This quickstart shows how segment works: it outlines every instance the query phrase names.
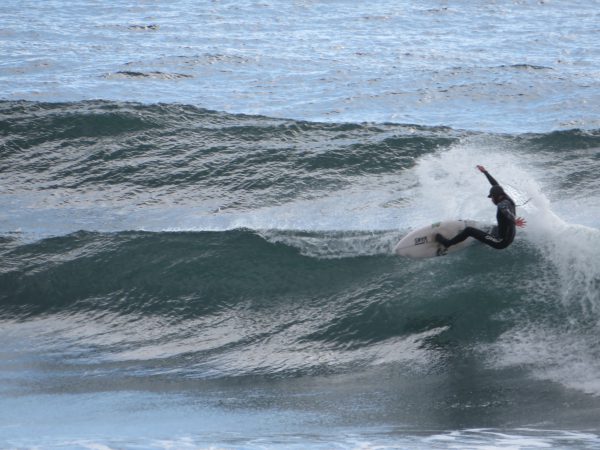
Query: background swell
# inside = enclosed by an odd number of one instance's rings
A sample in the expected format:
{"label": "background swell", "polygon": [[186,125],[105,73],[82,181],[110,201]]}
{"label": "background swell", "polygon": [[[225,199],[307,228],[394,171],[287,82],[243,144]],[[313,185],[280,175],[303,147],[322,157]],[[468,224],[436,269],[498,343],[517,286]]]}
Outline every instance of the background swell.
{"label": "background swell", "polygon": [[68,189],[76,191],[118,189],[120,197],[135,197],[138,190],[152,191],[155,199],[170,193],[174,188],[202,190],[204,196],[214,193],[235,195],[235,205],[255,206],[307,195],[316,190],[336,189],[344,186],[355,176],[397,171],[411,166],[416,157],[452,143],[457,138],[448,130],[395,125],[323,124],[219,113],[178,105],[143,105],[130,103],[86,102],[63,104],[44,104],[24,102],[3,102],[0,129],[3,135],[2,165],[8,184],[24,188],[32,182],[40,189]]}

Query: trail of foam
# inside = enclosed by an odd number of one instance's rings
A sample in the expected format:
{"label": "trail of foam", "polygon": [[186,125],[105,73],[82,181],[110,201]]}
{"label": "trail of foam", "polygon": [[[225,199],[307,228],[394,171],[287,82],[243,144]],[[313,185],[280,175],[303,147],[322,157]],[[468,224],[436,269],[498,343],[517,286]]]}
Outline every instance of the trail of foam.
{"label": "trail of foam", "polygon": [[380,255],[391,255],[395,245],[401,237],[401,232],[397,230],[364,232],[365,231],[349,232],[299,232],[280,230],[262,230],[259,234],[269,242],[280,243],[297,248],[302,255],[318,258],[339,258]]}

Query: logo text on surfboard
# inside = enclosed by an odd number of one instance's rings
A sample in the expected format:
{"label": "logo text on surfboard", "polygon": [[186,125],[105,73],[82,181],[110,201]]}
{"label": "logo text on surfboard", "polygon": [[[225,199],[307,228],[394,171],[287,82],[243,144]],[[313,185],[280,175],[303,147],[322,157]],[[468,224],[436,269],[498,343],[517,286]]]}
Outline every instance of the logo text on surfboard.
{"label": "logo text on surfboard", "polygon": [[422,236],[424,237],[418,237],[414,239],[414,245],[420,245],[424,244],[428,242],[427,236]]}

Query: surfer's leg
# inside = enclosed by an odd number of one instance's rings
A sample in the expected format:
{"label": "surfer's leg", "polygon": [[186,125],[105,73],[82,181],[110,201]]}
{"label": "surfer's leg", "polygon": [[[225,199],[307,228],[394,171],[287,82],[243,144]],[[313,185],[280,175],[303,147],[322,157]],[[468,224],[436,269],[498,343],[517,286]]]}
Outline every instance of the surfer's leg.
{"label": "surfer's leg", "polygon": [[497,249],[501,249],[507,247],[508,245],[505,241],[481,230],[473,227],[467,227],[453,238],[448,240],[438,233],[436,236],[436,241],[447,247],[460,243],[469,237],[472,237],[485,244]]}
{"label": "surfer's leg", "polygon": [[472,227],[466,227],[471,229],[468,232],[470,236],[487,245],[493,248],[498,249],[503,249],[507,247],[511,244],[512,240],[503,239],[497,236]]}
{"label": "surfer's leg", "polygon": [[467,227],[457,235],[451,239],[448,239],[438,233],[435,237],[435,240],[440,243],[446,247],[451,247],[449,246],[455,245],[461,242],[470,237],[469,231],[468,231],[470,227]]}
{"label": "surfer's leg", "polygon": [[445,247],[448,247],[453,244],[450,244],[450,240],[446,238],[442,235],[439,233],[435,235],[435,241],[441,244]]}

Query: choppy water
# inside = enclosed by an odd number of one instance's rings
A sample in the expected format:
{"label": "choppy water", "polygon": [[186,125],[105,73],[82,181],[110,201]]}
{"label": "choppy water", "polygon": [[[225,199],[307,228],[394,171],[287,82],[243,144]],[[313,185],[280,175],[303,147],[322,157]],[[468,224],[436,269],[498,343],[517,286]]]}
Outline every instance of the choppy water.
{"label": "choppy water", "polygon": [[383,0],[366,4],[346,0],[326,1],[206,1],[82,2],[5,0],[0,7],[2,26],[0,37],[4,51],[0,74],[4,99],[55,100],[103,99],[192,104],[214,110],[318,121],[412,123],[494,131],[543,132],[554,128],[600,127],[597,105],[600,101],[598,61],[599,1],[455,1],[431,0],[416,2]]}
{"label": "choppy water", "polygon": [[[355,4],[347,2],[84,3],[47,2],[42,5],[6,2],[0,8],[0,41],[6,51],[0,68],[0,266],[0,446],[58,448],[598,448],[600,407],[600,258],[600,143],[598,97],[597,3],[519,2],[473,4],[444,2]],[[451,257],[417,261],[394,257],[392,247],[409,229],[446,218],[495,219],[485,178],[474,169],[475,164],[484,164],[516,200],[528,224],[510,248],[499,252],[477,245]]]}

